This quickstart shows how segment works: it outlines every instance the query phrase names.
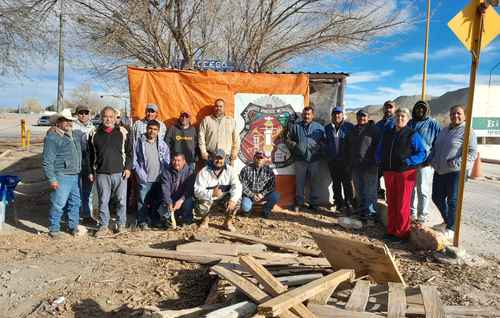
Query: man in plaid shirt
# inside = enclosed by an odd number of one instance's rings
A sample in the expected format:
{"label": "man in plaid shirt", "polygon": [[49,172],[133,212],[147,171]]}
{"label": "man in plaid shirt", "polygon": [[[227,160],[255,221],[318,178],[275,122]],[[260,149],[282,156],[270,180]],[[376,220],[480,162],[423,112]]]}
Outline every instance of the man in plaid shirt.
{"label": "man in plaid shirt", "polygon": [[279,200],[279,193],[275,191],[275,176],[273,171],[269,166],[265,164],[266,159],[263,152],[257,151],[254,156],[254,162],[244,167],[240,173],[240,179],[243,189],[243,195],[241,203],[241,209],[243,210],[244,214],[248,216],[251,212],[253,204],[263,205],[262,217],[268,218],[274,206]]}

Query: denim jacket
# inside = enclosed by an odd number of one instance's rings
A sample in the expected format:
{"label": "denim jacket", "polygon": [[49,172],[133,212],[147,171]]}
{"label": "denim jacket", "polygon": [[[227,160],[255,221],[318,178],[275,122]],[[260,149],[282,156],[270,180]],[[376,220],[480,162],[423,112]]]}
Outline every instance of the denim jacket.
{"label": "denim jacket", "polygon": [[319,160],[321,155],[322,145],[324,142],[324,129],[322,125],[317,122],[313,121],[307,126],[303,120],[297,124],[291,127],[287,141],[287,145],[295,156],[296,160],[311,162]]}
{"label": "denim jacket", "polygon": [[42,165],[44,173],[49,182],[57,182],[57,176],[62,174],[69,175],[80,174],[82,167],[82,160],[81,143],[79,139],[73,137],[72,133],[66,133],[60,129],[56,128],[47,133],[44,142]]}
{"label": "denim jacket", "polygon": [[[328,160],[344,160],[346,155],[345,150],[346,146],[346,142],[348,134],[350,133],[354,126],[353,124],[345,121],[343,121],[337,131],[336,126],[332,123],[325,126],[325,150]],[[339,144],[337,152],[336,142],[340,143]]]}
{"label": "denim jacket", "polygon": [[[133,168],[137,176],[140,183],[143,184],[147,183],[147,169],[148,165],[147,158],[144,147],[145,143],[147,142],[145,134],[144,134],[139,137],[136,143],[134,149],[133,164]],[[169,148],[163,139],[157,138],[158,151],[160,163],[160,175],[169,167],[170,159],[170,152]]]}

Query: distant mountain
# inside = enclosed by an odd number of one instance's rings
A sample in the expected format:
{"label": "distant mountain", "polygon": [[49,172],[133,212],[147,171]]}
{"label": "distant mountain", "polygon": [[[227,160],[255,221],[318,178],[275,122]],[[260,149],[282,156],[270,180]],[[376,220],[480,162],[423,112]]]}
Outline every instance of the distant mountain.
{"label": "distant mountain", "polygon": [[[432,115],[442,118],[446,116],[448,111],[451,106],[459,104],[465,105],[467,100],[467,92],[468,88],[464,88],[448,92],[438,97],[429,96],[427,97],[431,110]],[[367,106],[350,109],[348,113],[348,118],[351,120],[355,120],[355,114],[358,110],[362,109],[368,112],[370,116],[370,118],[376,121],[382,117],[382,105],[365,105]],[[421,99],[421,95],[414,95],[410,96],[400,96],[395,99],[394,100],[398,107],[405,107],[411,110],[416,102]]]}

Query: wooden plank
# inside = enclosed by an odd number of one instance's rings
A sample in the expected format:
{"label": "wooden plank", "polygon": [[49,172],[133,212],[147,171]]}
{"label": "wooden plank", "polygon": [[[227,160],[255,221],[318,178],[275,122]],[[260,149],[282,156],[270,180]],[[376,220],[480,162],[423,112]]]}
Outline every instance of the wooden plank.
{"label": "wooden plank", "polygon": [[404,318],[406,314],[406,297],[405,290],[402,284],[394,283],[388,283],[389,287],[388,302],[388,311],[387,318]]}
{"label": "wooden plank", "polygon": [[[221,266],[216,265],[212,267],[212,270],[235,286],[253,301],[260,304],[270,299],[267,293],[260,289],[247,279]],[[280,317],[286,318],[291,317],[297,317],[287,310],[280,313]]]}
{"label": "wooden plank", "polygon": [[425,318],[440,318],[444,317],[444,312],[439,295],[435,286],[420,286],[420,290],[422,295],[424,305],[425,313]]}
{"label": "wooden plank", "polygon": [[256,311],[256,305],[249,301],[243,301],[245,302],[240,302],[220,309],[209,313],[204,316],[206,318],[240,318],[247,317]]}
{"label": "wooden plank", "polygon": [[369,281],[362,280],[357,281],[349,299],[345,307],[346,310],[358,312],[364,312],[368,301],[370,289],[370,285]]}
{"label": "wooden plank", "polygon": [[[226,306],[223,304],[212,304],[210,305],[205,305],[186,309],[176,310],[165,310],[153,312],[151,316],[153,318],[175,318],[180,317],[184,318],[195,317],[200,317],[202,314],[219,309]],[[256,305],[253,305],[254,311],[256,310]]]}
{"label": "wooden plank", "polygon": [[[500,310],[493,307],[488,307],[450,306],[442,306],[446,317],[455,317],[453,316],[469,317],[473,316],[475,317],[479,316],[484,317],[500,317]],[[425,315],[425,310],[423,305],[409,305],[406,313],[411,316],[420,315]]]}
{"label": "wooden plank", "polygon": [[312,274],[307,274],[288,276],[284,276],[277,278],[277,280],[289,287],[295,286],[299,286],[320,278],[324,276],[322,273],[310,273]]}
{"label": "wooden plank", "polygon": [[391,254],[387,248],[353,239],[340,235],[335,235],[312,231],[310,233],[329,262],[334,269],[350,268],[355,270],[356,274],[360,276],[369,275],[378,283],[395,282],[404,284],[404,280],[395,264]]}
{"label": "wooden plank", "polygon": [[221,257],[216,257],[204,255],[200,255],[189,253],[173,251],[158,250],[152,249],[120,249],[120,252],[130,255],[170,259],[195,263],[206,265],[212,265],[217,263],[221,261]]}
{"label": "wooden plank", "polygon": [[338,308],[334,306],[326,305],[321,305],[310,303],[307,307],[319,318],[380,318],[385,316],[373,313],[363,312],[357,312],[345,310]]}
{"label": "wooden plank", "polygon": [[176,248],[177,251],[185,252],[200,253],[200,254],[207,253],[208,251],[212,254],[221,255],[233,256],[237,256],[241,254],[251,253],[262,253],[266,250],[266,246],[262,244],[232,244],[222,243],[200,242],[189,242],[189,243],[177,245]]}
{"label": "wooden plank", "polygon": [[264,245],[290,251],[294,251],[304,255],[314,256],[318,257],[321,253],[321,251],[317,250],[308,249],[298,246],[290,244],[274,241],[264,239],[253,236],[236,233],[225,231],[220,231],[220,235],[234,239],[251,242],[264,244]]}
{"label": "wooden plank", "polygon": [[335,286],[344,281],[353,279],[355,274],[353,270],[340,270],[329,275],[302,286],[286,292],[258,306],[258,312],[266,315],[277,316],[285,310],[302,302],[318,294]]}
{"label": "wooden plank", "polygon": [[[287,291],[287,287],[285,286],[277,279],[266,269],[256,261],[253,257],[249,256],[241,256],[240,259],[240,264],[246,269],[258,280],[258,282],[264,286],[264,290],[271,296],[276,296]],[[291,311],[303,318],[315,318],[315,315],[310,312],[301,302],[291,308]]]}

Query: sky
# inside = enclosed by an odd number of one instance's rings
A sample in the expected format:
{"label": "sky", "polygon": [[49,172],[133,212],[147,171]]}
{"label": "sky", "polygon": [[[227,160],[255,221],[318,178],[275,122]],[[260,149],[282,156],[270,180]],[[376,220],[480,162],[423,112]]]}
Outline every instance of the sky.
{"label": "sky", "polygon": [[[344,72],[349,73],[344,103],[347,108],[378,104],[401,95],[420,95],[421,89],[425,28],[424,14],[425,10],[425,0],[417,0],[413,2],[416,9],[417,20],[405,29],[382,39],[386,45],[376,50],[369,49],[359,52],[335,52],[317,57],[303,57],[291,61],[289,66],[293,71],[316,72]],[[432,0],[432,15],[430,25],[428,73],[427,91],[429,95],[439,96],[448,91],[468,86],[471,59],[470,54],[463,46],[447,26],[448,21],[467,5],[468,1],[460,0]],[[49,58],[45,62],[31,66],[25,75],[17,78],[0,76],[0,107],[16,107],[28,98],[36,98],[44,105],[55,103],[57,92],[57,58]],[[65,96],[69,96],[74,89],[84,82],[89,82],[98,95],[128,95],[126,79],[122,82],[111,82],[94,76],[72,64],[67,62],[65,80]],[[478,77],[478,83],[487,85],[491,69],[500,62],[500,35],[482,52]],[[493,84],[500,85],[500,65],[493,72]],[[106,101],[114,101],[110,96]]]}

